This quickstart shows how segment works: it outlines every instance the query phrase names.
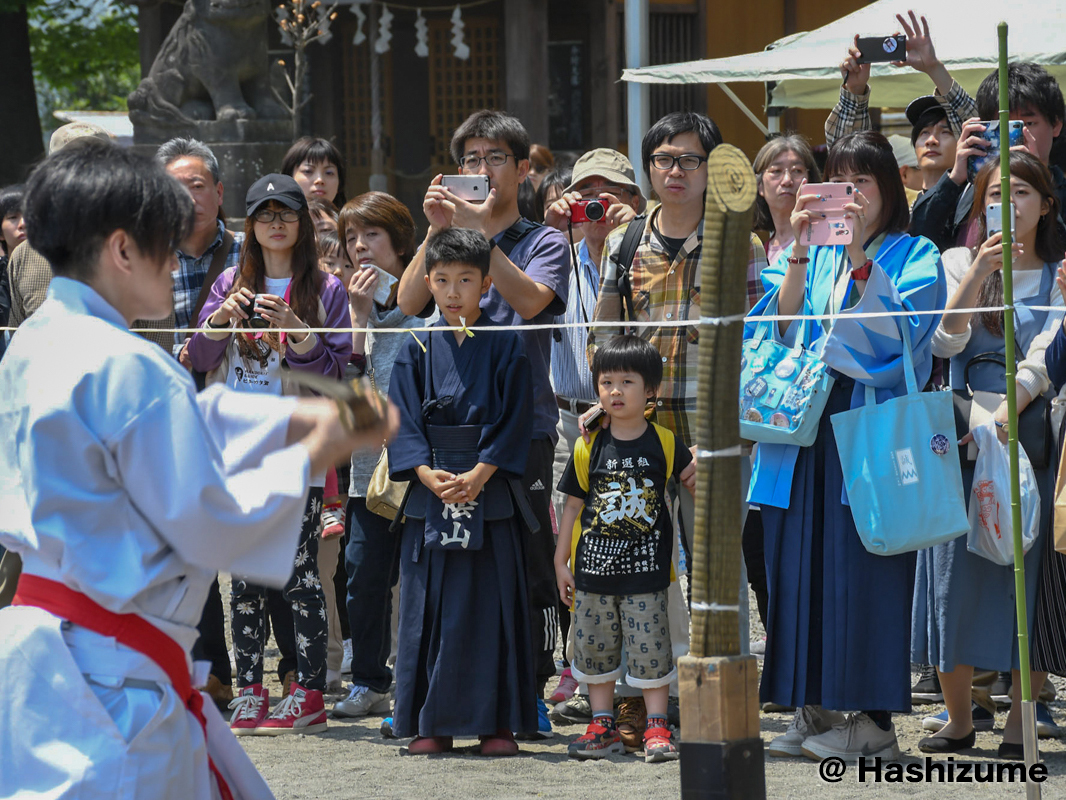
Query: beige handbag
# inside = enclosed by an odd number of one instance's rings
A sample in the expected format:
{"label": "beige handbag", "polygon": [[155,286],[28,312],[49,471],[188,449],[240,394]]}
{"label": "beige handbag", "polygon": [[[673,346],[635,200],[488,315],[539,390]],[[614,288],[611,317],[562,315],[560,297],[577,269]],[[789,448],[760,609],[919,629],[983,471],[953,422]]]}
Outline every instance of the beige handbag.
{"label": "beige handbag", "polygon": [[393,521],[398,514],[410,482],[399,482],[389,479],[388,450],[383,446],[381,454],[368,484],[366,492],[366,510]]}
{"label": "beige handbag", "polygon": [[1066,465],[1066,449],[1064,449],[1060,463],[1054,496],[1053,519],[1053,525],[1054,547],[1057,552],[1066,554],[1066,473],[1064,469]]}
{"label": "beige handbag", "polygon": [[[371,512],[390,520],[395,520],[408,490],[409,482],[400,482],[392,481],[389,477],[388,455],[387,448],[383,445],[381,453],[367,487],[366,494],[366,509]],[[372,385],[376,391],[376,384],[374,380],[374,369],[371,361],[368,373]]]}

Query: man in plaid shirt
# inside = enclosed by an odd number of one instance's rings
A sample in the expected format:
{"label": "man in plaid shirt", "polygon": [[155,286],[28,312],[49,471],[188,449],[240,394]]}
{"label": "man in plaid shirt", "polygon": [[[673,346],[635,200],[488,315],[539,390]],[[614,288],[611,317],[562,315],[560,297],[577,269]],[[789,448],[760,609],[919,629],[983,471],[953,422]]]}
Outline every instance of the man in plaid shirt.
{"label": "man in plaid shirt", "polygon": [[[950,125],[957,137],[961,131],[963,121],[977,115],[976,103],[950,75],[947,69],[937,58],[926,19],[922,17],[920,21],[911,10],[909,21],[901,15],[896,15],[906,34],[906,60],[895,65],[911,67],[928,75],[936,87],[936,97],[943,107]],[[853,44],[840,67],[844,79],[838,104],[832,109],[825,123],[826,145],[831,148],[838,139],[855,131],[872,129],[869,113],[870,91],[868,84],[870,76],[870,64],[859,64],[857,47]]]}
{"label": "man in plaid shirt", "polygon": [[[219,212],[223,201],[224,188],[220,178],[218,161],[210,148],[195,139],[175,138],[161,145],[156,155],[168,173],[186,187],[194,201],[195,217],[193,232],[176,251],[180,267],[173,273],[174,287],[174,313],[173,328],[196,328],[197,320],[192,318],[207,273],[217,250],[226,241],[231,241],[224,266],[228,268],[237,264],[244,236],[241,231],[226,237],[226,228]],[[173,350],[175,356],[181,352],[187,337],[183,334],[174,334]]]}
{"label": "man in plaid shirt", "polygon": [[[637,321],[661,321],[665,326],[641,328],[635,332],[656,346],[663,360],[663,378],[656,400],[655,421],[673,431],[682,441],[692,445],[696,424],[700,298],[700,260],[704,211],[704,196],[708,181],[707,156],[723,139],[715,123],[704,115],[678,111],[661,118],[646,134],[642,143],[642,164],[661,203],[649,214],[630,271],[634,313]],[[618,255],[627,225],[610,233],[604,247],[599,295],[593,317],[594,321],[620,321],[623,317],[623,302],[618,289]],[[767,264],[761,241],[752,233],[748,273],[758,275]],[[589,362],[599,343],[622,331],[622,326],[591,328],[588,339]],[[693,505],[686,492],[680,492],[681,516],[687,538],[693,530]],[[694,479],[694,463],[681,476]],[[676,320],[691,320],[691,325],[673,326]]]}

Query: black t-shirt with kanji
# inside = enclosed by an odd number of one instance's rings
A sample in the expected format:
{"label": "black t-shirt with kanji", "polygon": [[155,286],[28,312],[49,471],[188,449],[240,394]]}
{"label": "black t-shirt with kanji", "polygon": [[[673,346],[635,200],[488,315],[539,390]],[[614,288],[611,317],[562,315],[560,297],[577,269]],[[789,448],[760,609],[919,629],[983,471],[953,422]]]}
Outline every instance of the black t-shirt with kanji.
{"label": "black t-shirt with kanji", "polygon": [[[664,590],[669,586],[673,530],[665,488],[668,477],[666,458],[656,429],[650,423],[644,433],[635,440],[619,440],[612,437],[609,428],[599,431],[591,446],[589,458],[589,492],[581,488],[572,456],[559,483],[559,491],[585,500],[580,520],[582,533],[578,542],[573,568],[576,588],[585,592],[614,595],[647,593]],[[671,431],[675,441],[673,476],[677,477],[692,460],[689,450]]]}

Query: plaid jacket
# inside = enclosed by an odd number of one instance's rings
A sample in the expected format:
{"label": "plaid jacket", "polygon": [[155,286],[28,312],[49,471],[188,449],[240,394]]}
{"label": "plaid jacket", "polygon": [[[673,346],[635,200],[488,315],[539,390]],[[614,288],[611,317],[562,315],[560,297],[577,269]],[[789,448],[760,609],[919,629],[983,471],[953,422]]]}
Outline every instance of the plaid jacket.
{"label": "plaid jacket", "polygon": [[[872,129],[872,124],[869,114],[870,86],[866,87],[865,95],[856,95],[842,85],[838,104],[830,111],[825,124],[826,143],[829,148],[840,138],[855,131]],[[947,115],[948,121],[956,135],[960,134],[963,121],[977,115],[976,103],[958,83],[954,81],[946,96],[936,95]]]}
{"label": "plaid jacket", "polygon": [[53,274],[50,263],[39,253],[29,246],[28,241],[23,241],[13,250],[8,265],[9,286],[11,306],[8,324],[12,327],[18,327],[44,303]]}
{"label": "plaid jacket", "polygon": [[[656,232],[659,206],[650,215],[632,264],[631,281],[634,310],[637,321],[670,321],[680,319],[692,320],[693,324],[679,327],[650,327],[639,329],[636,333],[656,346],[662,356],[663,379],[656,401],[656,422],[674,432],[688,446],[694,442],[697,403],[698,351],[700,307],[700,260],[703,222],[687,240],[672,263],[665,246]],[[600,289],[592,321],[620,321],[623,316],[623,307],[617,284],[617,258],[626,226],[622,226],[610,234],[606,240],[600,271]],[[590,364],[598,344],[621,332],[620,327],[590,328],[587,350]],[[762,244],[753,233],[747,270],[759,273],[766,263]]]}

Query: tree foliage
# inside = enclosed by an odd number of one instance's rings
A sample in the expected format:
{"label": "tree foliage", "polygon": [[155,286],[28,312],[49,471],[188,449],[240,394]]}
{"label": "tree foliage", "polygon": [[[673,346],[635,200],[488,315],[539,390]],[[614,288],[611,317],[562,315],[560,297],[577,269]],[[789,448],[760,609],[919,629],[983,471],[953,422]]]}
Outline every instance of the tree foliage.
{"label": "tree foliage", "polygon": [[43,127],[52,129],[57,123],[51,112],[56,109],[127,110],[126,97],[137,85],[140,79],[137,15],[137,8],[112,0],[36,0],[28,5],[33,69]]}

